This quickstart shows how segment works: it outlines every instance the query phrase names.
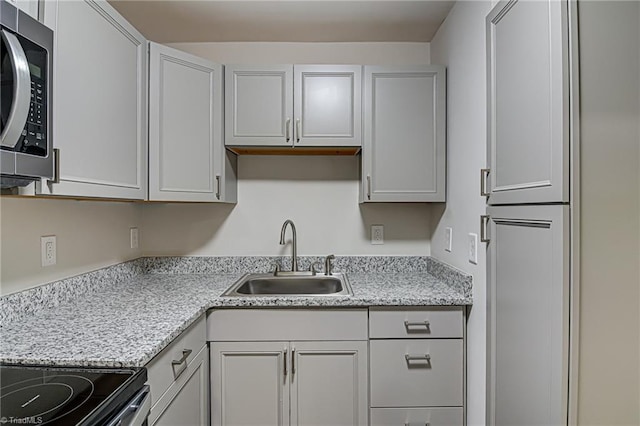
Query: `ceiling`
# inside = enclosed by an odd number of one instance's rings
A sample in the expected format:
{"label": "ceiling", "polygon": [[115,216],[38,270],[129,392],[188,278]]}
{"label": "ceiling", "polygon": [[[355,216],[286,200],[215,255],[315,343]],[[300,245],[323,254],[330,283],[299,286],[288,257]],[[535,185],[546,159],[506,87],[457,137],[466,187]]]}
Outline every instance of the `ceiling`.
{"label": "ceiling", "polygon": [[456,1],[406,1],[402,0],[388,1],[301,0],[257,1],[234,0],[230,1],[204,0],[109,0],[110,4],[150,40],[163,43],[180,42],[247,42],[251,41],[278,42],[429,42],[430,41]]}

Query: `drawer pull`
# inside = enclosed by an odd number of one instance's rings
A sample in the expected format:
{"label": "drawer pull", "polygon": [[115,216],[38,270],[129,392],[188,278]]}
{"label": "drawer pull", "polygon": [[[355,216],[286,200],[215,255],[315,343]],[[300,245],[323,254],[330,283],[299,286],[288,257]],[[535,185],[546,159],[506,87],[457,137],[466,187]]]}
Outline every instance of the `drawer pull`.
{"label": "drawer pull", "polygon": [[[186,361],[190,354],[191,356],[192,350],[190,349],[183,349],[182,353],[182,357],[178,360],[172,360],[171,363],[172,367],[174,370],[174,375],[176,379],[186,369]],[[181,365],[183,366],[176,372],[174,367]]]}
{"label": "drawer pull", "polygon": [[426,364],[430,366],[431,364],[431,359],[430,354],[417,355],[413,355],[405,354],[405,359],[407,363],[407,364],[411,364],[412,361],[422,361],[426,362]]}
{"label": "drawer pull", "polygon": [[430,423],[426,422],[406,422],[405,421],[404,426],[430,426]]}
{"label": "drawer pull", "polygon": [[405,328],[409,331],[415,331],[413,330],[409,330],[413,327],[424,327],[427,332],[430,328],[430,324],[428,320],[417,322],[411,322],[407,320],[404,321]]}

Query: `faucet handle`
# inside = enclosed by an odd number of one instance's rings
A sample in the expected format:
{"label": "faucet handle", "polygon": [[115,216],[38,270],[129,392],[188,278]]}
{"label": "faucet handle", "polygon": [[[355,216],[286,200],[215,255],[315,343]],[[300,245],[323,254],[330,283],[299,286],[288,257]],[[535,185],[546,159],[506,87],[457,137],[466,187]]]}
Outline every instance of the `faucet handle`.
{"label": "faucet handle", "polygon": [[311,275],[316,275],[317,272],[316,267],[321,267],[322,265],[320,261],[317,261],[310,264],[309,271],[313,274]]}
{"label": "faucet handle", "polygon": [[274,267],[273,275],[276,276],[280,272],[282,267],[281,266],[280,262],[276,260],[270,264]]}
{"label": "faucet handle", "polygon": [[332,275],[332,265],[331,261],[335,259],[335,255],[331,254],[325,257],[324,274],[327,275]]}

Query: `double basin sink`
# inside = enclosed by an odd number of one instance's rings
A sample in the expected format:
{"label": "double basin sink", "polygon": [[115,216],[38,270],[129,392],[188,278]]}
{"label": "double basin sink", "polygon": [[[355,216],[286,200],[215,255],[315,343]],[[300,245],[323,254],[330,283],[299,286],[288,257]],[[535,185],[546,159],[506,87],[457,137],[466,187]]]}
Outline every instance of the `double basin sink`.
{"label": "double basin sink", "polygon": [[345,275],[338,273],[329,275],[315,274],[304,272],[280,272],[279,274],[269,273],[246,274],[224,292],[222,296],[251,297],[284,296],[353,296],[352,290]]}

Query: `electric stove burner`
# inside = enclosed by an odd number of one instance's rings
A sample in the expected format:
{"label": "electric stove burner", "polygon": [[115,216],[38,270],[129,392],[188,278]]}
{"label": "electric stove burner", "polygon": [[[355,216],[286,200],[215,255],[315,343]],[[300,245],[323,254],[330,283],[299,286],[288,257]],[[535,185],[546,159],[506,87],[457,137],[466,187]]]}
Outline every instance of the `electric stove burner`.
{"label": "electric stove burner", "polygon": [[2,417],[13,418],[39,418],[44,423],[52,422],[61,416],[60,411],[65,415],[75,410],[84,404],[92,396],[94,389],[94,383],[87,378],[75,375],[55,375],[21,381],[17,383],[2,387],[0,391],[0,405],[2,409]]}
{"label": "electric stove burner", "polygon": [[0,425],[12,424],[81,425],[89,424],[94,425],[103,423],[143,386],[146,379],[146,369],[80,369],[44,367],[0,366]]}

